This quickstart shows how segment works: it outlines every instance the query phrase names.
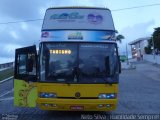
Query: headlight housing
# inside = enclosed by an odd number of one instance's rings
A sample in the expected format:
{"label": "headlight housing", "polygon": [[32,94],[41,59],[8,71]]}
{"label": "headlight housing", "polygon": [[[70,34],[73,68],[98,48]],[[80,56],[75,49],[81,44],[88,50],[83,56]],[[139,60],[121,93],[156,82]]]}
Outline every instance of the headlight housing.
{"label": "headlight housing", "polygon": [[42,98],[57,98],[57,94],[55,93],[50,93],[44,92],[40,92],[39,97]]}
{"label": "headlight housing", "polygon": [[117,96],[117,94],[113,93],[109,93],[105,94],[99,94],[98,98],[101,99],[115,99]]}

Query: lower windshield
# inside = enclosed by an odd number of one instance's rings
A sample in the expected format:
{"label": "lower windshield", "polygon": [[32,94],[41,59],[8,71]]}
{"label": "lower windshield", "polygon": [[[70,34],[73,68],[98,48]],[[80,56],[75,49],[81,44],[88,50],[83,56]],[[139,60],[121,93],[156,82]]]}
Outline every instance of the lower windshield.
{"label": "lower windshield", "polygon": [[41,48],[40,63],[40,80],[46,82],[52,82],[73,83],[106,83],[108,80],[113,81],[117,81],[116,77],[118,72],[118,64],[117,53],[116,44],[106,43],[43,43]]}

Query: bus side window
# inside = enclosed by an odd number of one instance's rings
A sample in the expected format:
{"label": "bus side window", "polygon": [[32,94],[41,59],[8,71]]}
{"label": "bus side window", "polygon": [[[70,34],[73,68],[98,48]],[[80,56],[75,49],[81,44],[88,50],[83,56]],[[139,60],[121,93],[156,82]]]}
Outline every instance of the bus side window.
{"label": "bus side window", "polygon": [[27,55],[25,54],[20,54],[18,57],[18,74],[26,74],[27,73],[26,69],[26,65]]}
{"label": "bus side window", "polygon": [[36,63],[35,60],[36,62],[35,55],[36,54],[28,54],[27,65],[27,71],[28,75],[36,75]]}
{"label": "bus side window", "polygon": [[35,58],[35,54],[20,54],[18,58],[18,74],[21,75],[36,75],[36,63],[35,60],[36,62]]}

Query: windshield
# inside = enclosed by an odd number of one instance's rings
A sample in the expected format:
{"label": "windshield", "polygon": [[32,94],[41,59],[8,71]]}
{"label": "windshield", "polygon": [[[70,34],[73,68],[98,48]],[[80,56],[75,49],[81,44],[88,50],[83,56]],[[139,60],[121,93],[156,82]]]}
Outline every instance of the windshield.
{"label": "windshield", "polygon": [[41,81],[50,82],[54,82],[75,83],[104,83],[111,79],[111,80],[115,82],[119,78],[115,78],[118,76],[118,64],[117,53],[116,44],[106,43],[42,43],[40,59],[40,79]]}

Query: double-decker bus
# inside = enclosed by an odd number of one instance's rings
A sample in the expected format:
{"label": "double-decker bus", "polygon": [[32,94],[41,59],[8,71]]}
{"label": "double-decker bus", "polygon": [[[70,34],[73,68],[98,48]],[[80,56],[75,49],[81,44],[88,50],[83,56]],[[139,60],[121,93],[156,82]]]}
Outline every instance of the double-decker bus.
{"label": "double-decker bus", "polygon": [[78,111],[111,111],[116,109],[118,100],[117,97],[118,92],[119,74],[121,72],[121,68],[117,44],[115,38],[115,34],[116,32],[110,10],[105,8],[79,7],[60,7],[56,8],[47,8],[42,27],[41,41],[39,45],[38,54],[35,45],[23,48],[16,49],[15,62],[14,87],[14,105],[24,107],[38,107],[43,110]]}

